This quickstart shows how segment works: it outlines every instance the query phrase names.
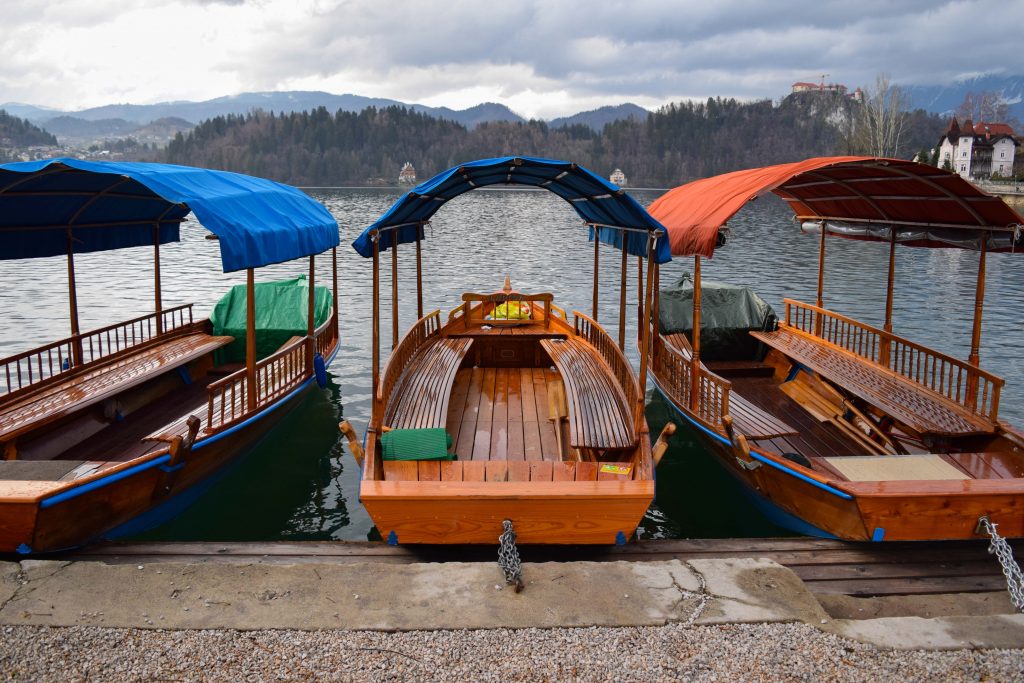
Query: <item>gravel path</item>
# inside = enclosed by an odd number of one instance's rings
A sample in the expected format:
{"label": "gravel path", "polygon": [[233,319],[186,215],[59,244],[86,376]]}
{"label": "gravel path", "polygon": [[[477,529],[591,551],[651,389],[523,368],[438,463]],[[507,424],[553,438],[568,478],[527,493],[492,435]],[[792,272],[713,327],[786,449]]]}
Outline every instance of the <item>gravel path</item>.
{"label": "gravel path", "polygon": [[0,630],[0,675],[9,680],[56,681],[194,680],[213,681],[311,680],[520,681],[550,680],[609,681],[774,681],[779,680],[1024,681],[1024,650],[886,651],[830,635],[803,624],[758,624],[691,627],[672,625],[665,627],[451,631],[390,633],[347,631],[169,631],[80,627],[5,627]]}

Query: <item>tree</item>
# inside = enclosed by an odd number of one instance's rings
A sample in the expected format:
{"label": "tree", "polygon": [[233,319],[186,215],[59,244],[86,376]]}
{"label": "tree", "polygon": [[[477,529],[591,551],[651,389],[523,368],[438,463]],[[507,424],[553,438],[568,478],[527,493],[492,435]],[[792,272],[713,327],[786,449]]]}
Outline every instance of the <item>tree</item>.
{"label": "tree", "polygon": [[855,138],[860,151],[872,156],[887,157],[899,157],[909,100],[900,87],[891,83],[887,74],[879,74],[876,78],[875,89],[866,92],[865,102],[859,113],[856,129]]}
{"label": "tree", "polygon": [[1009,107],[1004,99],[1001,91],[982,91],[978,93],[969,90],[965,95],[964,99],[957,109],[956,114],[961,121],[971,118],[974,122],[1005,123],[1009,122],[1010,116]]}

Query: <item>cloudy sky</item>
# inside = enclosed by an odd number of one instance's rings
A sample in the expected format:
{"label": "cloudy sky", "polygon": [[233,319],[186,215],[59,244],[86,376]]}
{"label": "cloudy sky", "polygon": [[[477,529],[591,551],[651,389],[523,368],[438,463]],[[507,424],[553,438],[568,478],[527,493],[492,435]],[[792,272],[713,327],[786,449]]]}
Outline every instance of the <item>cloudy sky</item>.
{"label": "cloudy sky", "polygon": [[578,2],[555,0],[468,1],[340,0],[3,0],[0,51],[0,100],[71,109],[108,104],[207,99],[246,91],[315,90],[381,97],[459,109],[485,101],[503,102],[522,115],[548,118],[629,100],[652,109],[670,101],[719,95],[743,98],[780,97],[794,81],[836,81],[852,87],[871,84],[880,71],[903,84],[935,84],[974,73],[1024,74],[1024,60],[1017,47],[1024,20],[1024,1],[947,2],[940,0],[820,0],[809,2],[778,0],[618,0]]}

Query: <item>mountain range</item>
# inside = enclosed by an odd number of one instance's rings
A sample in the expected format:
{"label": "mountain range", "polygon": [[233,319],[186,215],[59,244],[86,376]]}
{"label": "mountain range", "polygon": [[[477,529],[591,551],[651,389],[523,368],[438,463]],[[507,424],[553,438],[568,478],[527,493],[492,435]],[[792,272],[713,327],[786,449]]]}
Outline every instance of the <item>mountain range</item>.
{"label": "mountain range", "polygon": [[946,84],[933,86],[903,86],[902,89],[911,97],[911,107],[946,116],[951,116],[965,99],[966,93],[1001,92],[1003,101],[1007,104],[1011,116],[1024,123],[1024,77],[1020,76],[986,75],[982,74],[966,76]]}

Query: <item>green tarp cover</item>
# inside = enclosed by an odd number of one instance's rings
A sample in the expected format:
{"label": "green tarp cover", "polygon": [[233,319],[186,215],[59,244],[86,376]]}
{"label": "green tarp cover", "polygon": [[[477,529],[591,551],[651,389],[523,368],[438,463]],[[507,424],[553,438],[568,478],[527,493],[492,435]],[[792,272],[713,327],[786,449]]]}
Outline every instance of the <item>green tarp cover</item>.
{"label": "green tarp cover", "polygon": [[[765,352],[761,343],[749,335],[749,331],[770,331],[776,328],[778,319],[772,307],[751,289],[702,279],[701,296],[701,358],[709,360],[760,360]],[[662,333],[684,333],[692,342],[693,281],[691,273],[684,273],[676,283],[660,290],[659,327]]]}
{"label": "green tarp cover", "polygon": [[[255,284],[256,359],[262,359],[278,350],[286,341],[294,336],[305,336],[307,331],[308,287],[305,275],[294,279]],[[223,349],[217,359],[218,363],[245,362],[245,350],[247,307],[246,285],[236,285],[218,302],[210,316],[214,335],[229,335],[235,337],[235,341]],[[324,323],[331,314],[333,304],[331,292],[327,287],[315,287],[314,313],[315,327]]]}
{"label": "green tarp cover", "polygon": [[452,439],[445,429],[439,428],[427,429],[397,429],[386,432],[381,438],[382,448],[382,456],[384,460],[450,460],[454,457],[448,451],[452,444]]}

